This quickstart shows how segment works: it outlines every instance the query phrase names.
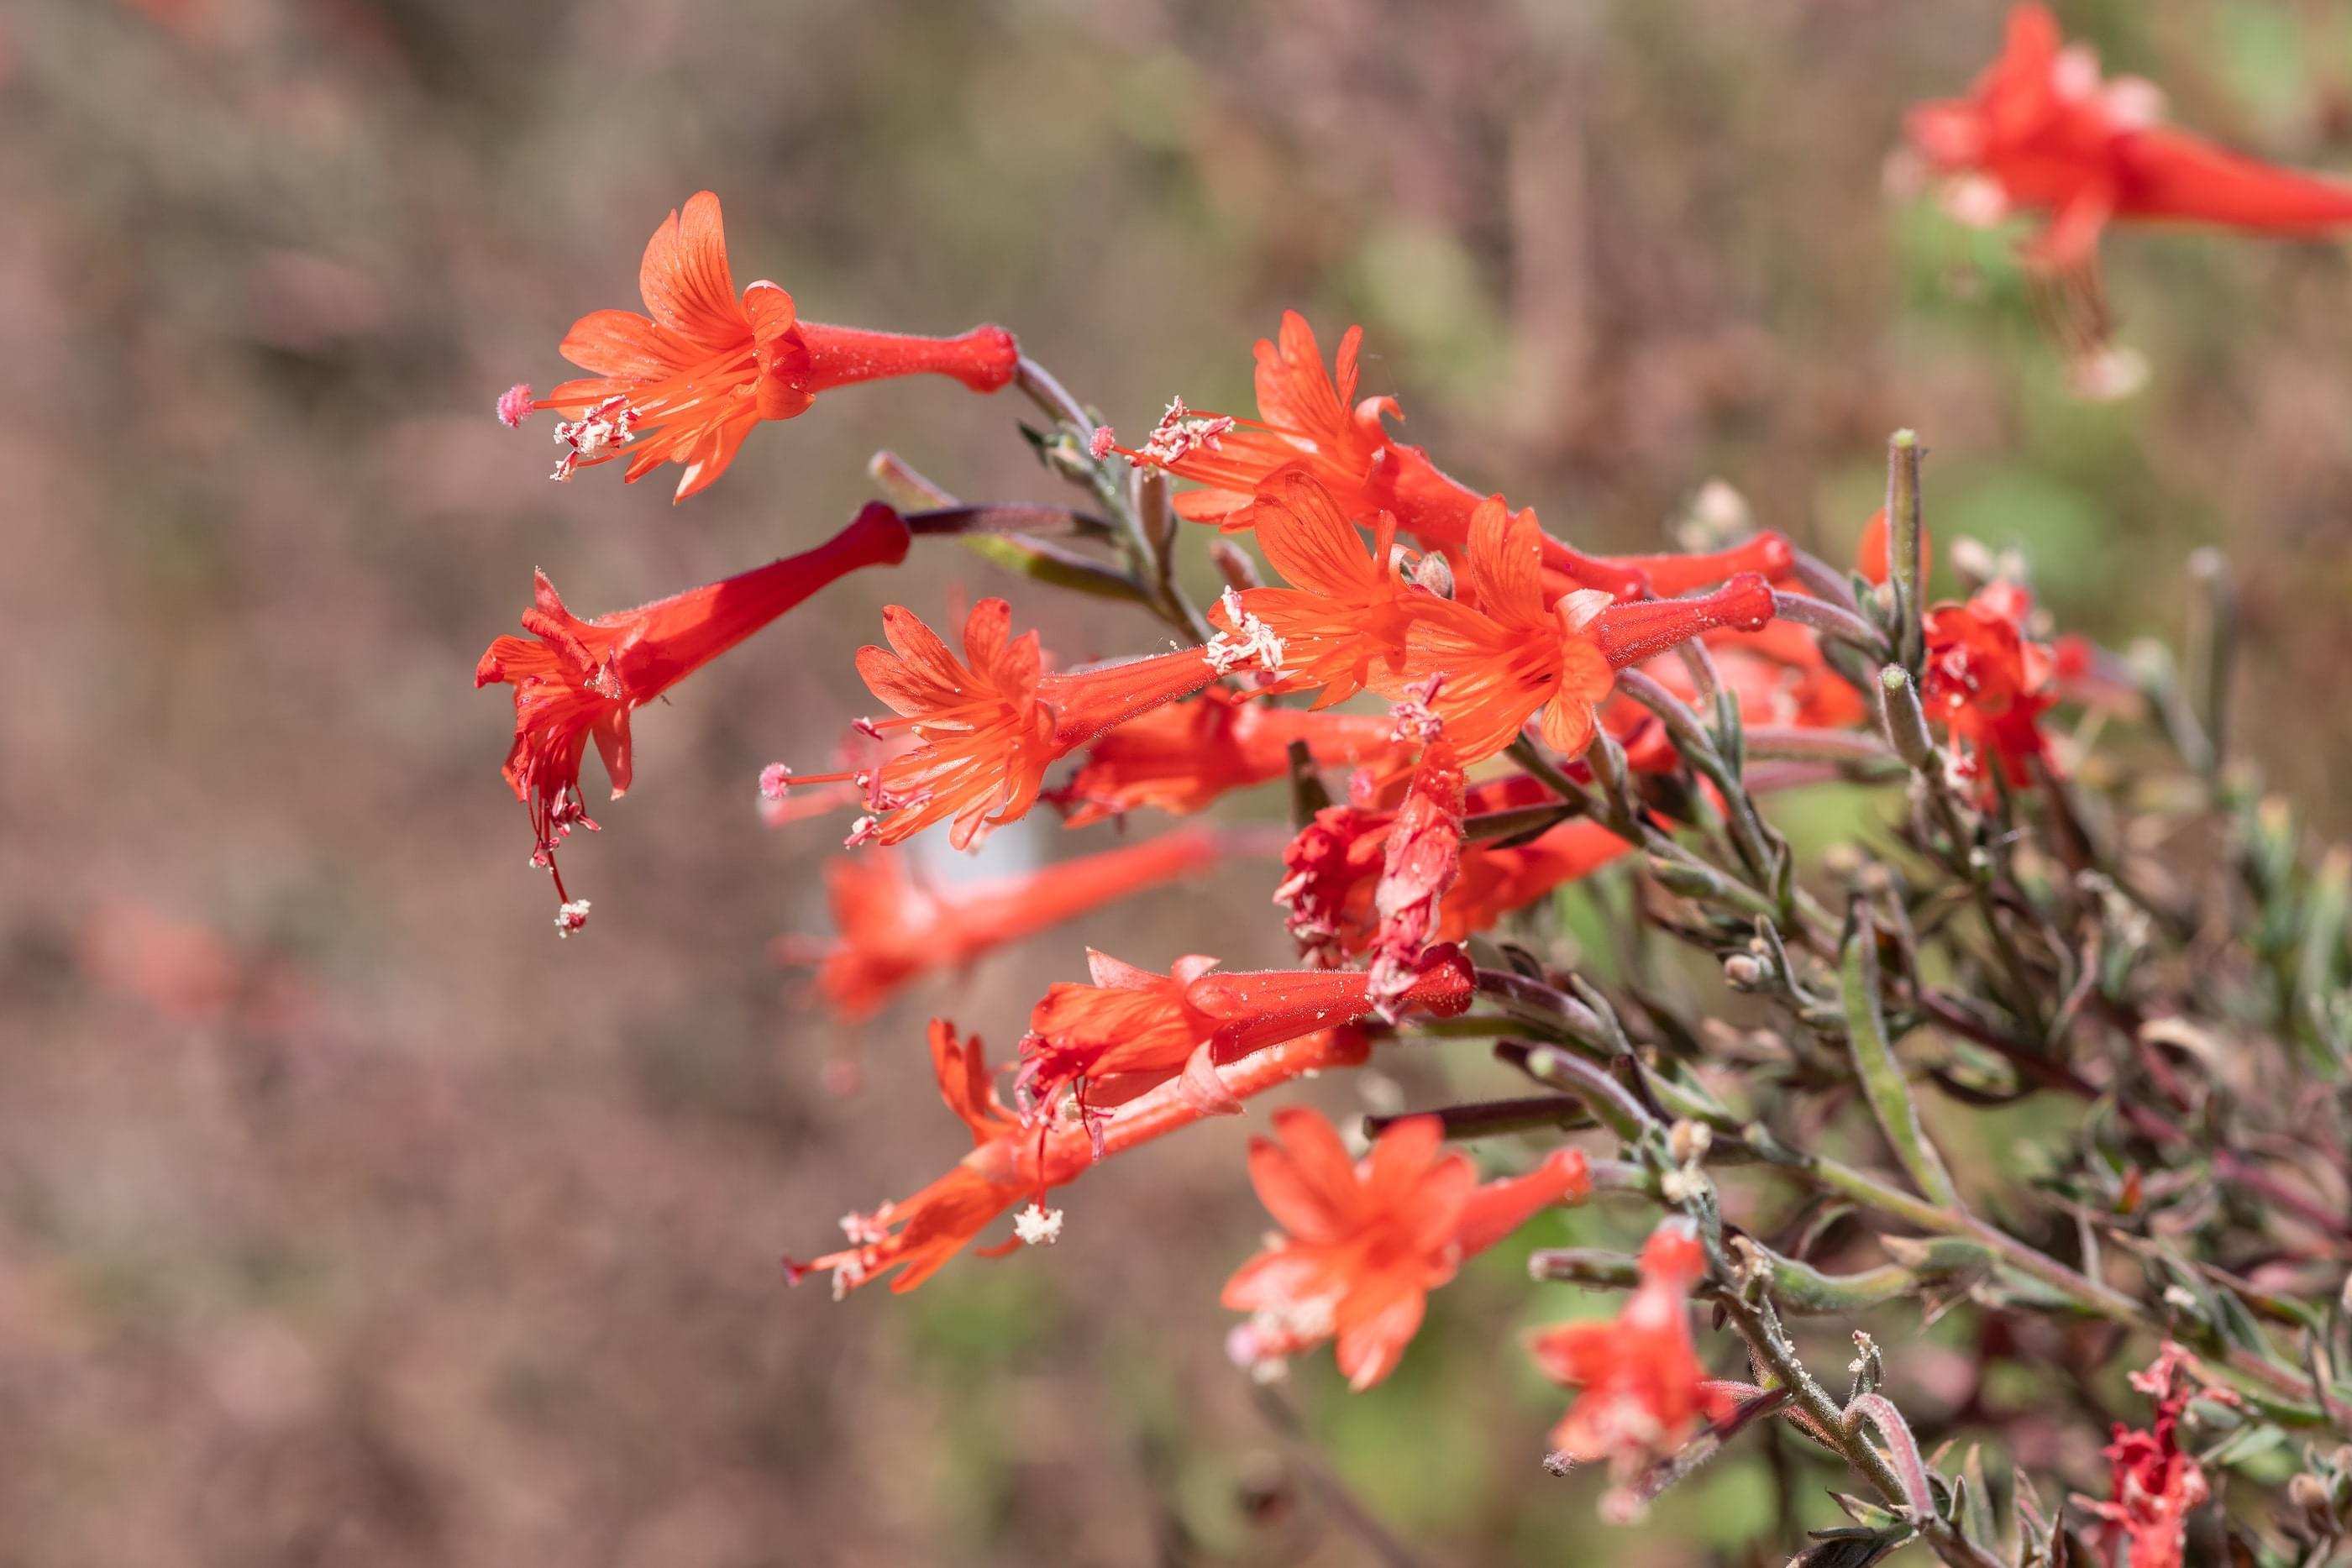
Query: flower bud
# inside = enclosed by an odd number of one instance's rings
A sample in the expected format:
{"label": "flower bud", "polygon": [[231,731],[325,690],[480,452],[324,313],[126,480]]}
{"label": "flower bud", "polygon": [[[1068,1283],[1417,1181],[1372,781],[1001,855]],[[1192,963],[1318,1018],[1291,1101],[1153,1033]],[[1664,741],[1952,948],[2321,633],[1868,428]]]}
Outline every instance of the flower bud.
{"label": "flower bud", "polygon": [[1935,755],[1935,747],[1916,687],[1908,672],[1898,665],[1888,664],[1880,674],[1881,716],[1890,744],[1907,764],[1916,768],[1929,768]]}

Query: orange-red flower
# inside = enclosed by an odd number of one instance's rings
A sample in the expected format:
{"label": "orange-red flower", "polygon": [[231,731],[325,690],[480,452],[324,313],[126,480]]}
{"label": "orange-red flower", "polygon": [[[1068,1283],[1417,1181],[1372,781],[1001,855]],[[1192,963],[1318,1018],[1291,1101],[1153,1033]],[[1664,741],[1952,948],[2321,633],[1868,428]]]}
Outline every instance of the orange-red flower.
{"label": "orange-red flower", "polygon": [[871,1017],[898,989],[929,971],[969,965],[983,955],[1092,910],[1213,865],[1222,853],[1220,837],[1206,830],[1187,830],[1037,869],[1001,882],[939,888],[910,877],[892,850],[836,856],[825,866],[830,904],[838,933],[831,941],[782,938],[775,949],[783,962],[815,965],[819,991],[836,1014],[850,1020]]}
{"label": "orange-red flower", "polygon": [[[2112,1443],[2103,1451],[2113,1466],[2110,1499],[2077,1499],[2103,1521],[2103,1545],[2111,1557],[2115,1545],[2126,1545],[2129,1568],[2182,1568],[2188,1515],[2210,1497],[2210,1487],[2198,1461],[2179,1447],[2179,1430],[2183,1412],[2198,1390],[2179,1375],[2189,1353],[2168,1341],[2151,1368],[2130,1376],[2134,1387],[2156,1399],[2156,1415],[2150,1429],[2132,1429],[2117,1422],[2112,1428]],[[2214,1396],[2235,1404],[2235,1396],[2217,1389]]]}
{"label": "orange-red flower", "polygon": [[477,666],[477,686],[503,682],[515,687],[515,736],[503,772],[519,798],[529,803],[535,837],[532,862],[551,870],[562,910],[557,926],[567,935],[584,920],[586,902],[570,900],[555,865],[555,850],[574,826],[596,828],[584,810],[578,780],[585,749],[593,737],[616,799],[627,791],[632,775],[630,716],[633,711],[834,580],[859,568],[903,561],[910,538],[906,524],[891,507],[872,502],[840,534],[817,549],[633,610],[582,621],[569,613],[544,573],[536,574],[535,604],[520,619],[531,639],[503,635],[493,642]]}
{"label": "orange-red flower", "polygon": [[2144,79],[2123,78],[2103,81],[2096,57],[2085,46],[2063,47],[2057,23],[2046,7],[2028,3],[2010,11],[2004,53],[1979,77],[1967,99],[1929,102],[1910,112],[1909,139],[1940,174],[1965,178],[1951,204],[1963,216],[1990,222],[2016,208],[2046,213],[2050,225],[2028,249],[2032,261],[2058,270],[2091,262],[2101,231],[2111,218],[2200,223],[2273,234],[2310,234],[2352,223],[2352,186],[2256,162],[2159,124],[2161,94]]}
{"label": "orange-red flower", "polygon": [[[1361,328],[1352,326],[1340,340],[1333,371],[1326,371],[1313,330],[1298,313],[1286,310],[1276,342],[1260,340],[1255,347],[1258,420],[1213,414],[1213,438],[1176,442],[1165,452],[1136,454],[1205,487],[1175,497],[1180,515],[1236,531],[1261,526],[1265,505],[1285,499],[1287,477],[1305,474],[1327,488],[1347,517],[1370,526],[1384,511],[1425,544],[1454,551],[1465,545],[1481,495],[1439,471],[1423,450],[1391,439],[1382,417],[1399,413],[1394,398],[1355,399]],[[1792,568],[1793,553],[1778,535],[1766,535],[1732,551],[1712,556],[1591,558],[1549,536],[1540,536],[1544,569],[1552,575],[1553,595],[1588,586],[1627,598],[1706,586],[1749,569],[1780,577]]]}
{"label": "orange-red flower", "polygon": [[[1179,958],[1167,975],[1153,974],[1090,950],[1091,984],[1056,983],[1034,1008],[1016,1084],[1024,1103],[1045,1114],[1067,1090],[1077,1094],[1082,1119],[1091,1118],[1097,1107],[1119,1103],[1181,1075],[1181,1088],[1216,1101],[1213,1069],[1264,1047],[1321,1029],[1361,1020],[1375,1010],[1366,974],[1319,970],[1213,973],[1216,960],[1201,955]],[[1460,1014],[1475,1000],[1475,981],[1468,960],[1457,948],[1439,947],[1426,951],[1395,1005],[1444,1016]]]}
{"label": "orange-red flower", "polygon": [[1479,1186],[1466,1156],[1443,1149],[1441,1124],[1435,1117],[1413,1116],[1389,1125],[1362,1163],[1350,1160],[1332,1124],[1311,1108],[1289,1107],[1275,1114],[1275,1138],[1253,1138],[1248,1155],[1251,1178],[1263,1204],[1285,1231],[1234,1274],[1223,1289],[1223,1303],[1254,1316],[1229,1337],[1228,1351],[1243,1365],[1264,1370],[1327,1339],[1334,1340],[1338,1368],[1360,1392],[1392,1372],[1423,1318],[1427,1293],[1451,1281],[1464,1259],[1502,1239],[1541,1208],[1589,1197],[1591,1176],[1580,1151],[1558,1150],[1529,1175]]}
{"label": "orange-red flower", "polygon": [[553,476],[567,479],[575,468],[629,455],[624,477],[632,482],[666,460],[682,465],[678,500],[707,487],[724,472],[756,423],[796,417],[824,391],[857,382],[927,373],[947,375],[979,392],[993,392],[1013,381],[1020,356],[1011,333],[987,325],[950,339],[926,338],[800,321],[791,295],[772,281],[754,281],[737,297],[728,259],[719,199],[707,190],[695,195],[656,231],[644,253],[639,284],[648,315],[616,309],[597,310],[576,320],[559,351],[592,375],[562,383],[545,398],[532,401],[526,385],[499,399],[500,417],[512,425],[538,409],[565,413],[556,437],[567,449]]}
{"label": "orange-red flower", "polygon": [[1255,507],[1256,538],[1270,565],[1288,587],[1252,589],[1239,596],[1243,610],[1262,621],[1283,643],[1288,685],[1319,690],[1314,707],[1329,707],[1368,687],[1396,684],[1406,662],[1406,639],[1417,608],[1440,602],[1436,595],[1402,581],[1392,560],[1397,522],[1387,510],[1375,514],[1370,548],[1323,484],[1303,473],[1292,472]]}
{"label": "orange-red flower", "polygon": [[993,597],[975,604],[966,622],[962,661],[911,612],[891,605],[883,612],[888,649],[868,645],[858,652],[857,667],[871,691],[899,716],[866,726],[878,735],[911,731],[919,744],[872,771],[789,777],[792,783],[857,782],[866,787],[872,814],[861,821],[851,840],[898,843],[933,822],[952,819],[951,843],[967,848],[991,829],[1020,818],[1035,803],[1051,764],[1120,724],[1199,690],[1219,675],[1267,656],[1260,645],[1234,643],[1223,637],[1206,645],[1069,674],[1045,674],[1036,632],[1010,638],[1010,605]]}
{"label": "orange-red flower", "polygon": [[1584,592],[1548,606],[1541,584],[1538,530],[1530,513],[1509,514],[1497,501],[1482,504],[1471,528],[1465,579],[1471,602],[1437,600],[1419,611],[1409,632],[1405,675],[1409,681],[1437,682],[1424,700],[1466,765],[1507,747],[1539,712],[1544,742],[1568,756],[1579,755],[1595,733],[1594,706],[1608,696],[1618,669],[1644,661],[1685,640],[1723,626],[1754,631],[1773,615],[1772,591],[1761,575],[1743,574],[1712,595],[1602,606]]}
{"label": "orange-red flower", "polygon": [[1982,588],[1965,603],[1938,605],[1927,617],[1927,661],[1922,695],[1928,715],[1945,723],[1960,776],[1979,779],[1988,797],[1995,791],[1994,780],[1986,766],[1988,758],[2003,781],[2013,787],[2030,782],[2032,763],[2046,755],[2038,718],[2055,703],[2055,661],[2048,647],[2025,636],[2025,626],[2032,609],[2030,595],[2015,583],[1998,581]]}
{"label": "orange-red flower", "polygon": [[1669,1220],[1652,1235],[1640,1256],[1641,1281],[1615,1320],[1561,1324],[1538,1334],[1531,1347],[1546,1375],[1579,1392],[1570,1410],[1552,1434],[1553,1447],[1577,1462],[1610,1461],[1621,1476],[1636,1472],[1654,1458],[1672,1454],[1694,1435],[1702,1422],[1727,1419],[1738,1402],[1729,1385],[1709,1384],[1691,1338],[1688,1293],[1705,1271],[1704,1253],[1685,1220]]}
{"label": "orange-red flower", "polygon": [[[1058,1236],[1062,1215],[1042,1207],[1044,1195],[1083,1176],[1098,1159],[1121,1153],[1196,1122],[1213,1112],[1199,1094],[1180,1094],[1174,1086],[1143,1096],[1084,1126],[1065,1123],[1039,1133],[1022,1125],[996,1094],[979,1040],[959,1043],[952,1024],[933,1020],[929,1045],[942,1096],[972,1133],[974,1147],[957,1166],[910,1198],[842,1221],[850,1246],[803,1264],[785,1259],[786,1277],[794,1283],[818,1270],[831,1271],[836,1297],[897,1270],[891,1289],[900,1292],[914,1289],[994,1220],[1027,1198],[1031,1207],[1017,1219],[1015,1239],[982,1255],[998,1255],[1023,1241],[1051,1241]],[[1340,1028],[1318,1030],[1261,1050],[1228,1067],[1213,1070],[1222,1100],[1235,1103],[1319,1070],[1360,1066],[1368,1057],[1368,1042],[1357,1030]]]}
{"label": "orange-red flower", "polygon": [[1047,796],[1069,810],[1069,826],[1077,827],[1147,807],[1181,816],[1198,812],[1228,791],[1280,779],[1287,772],[1289,744],[1300,740],[1318,766],[1366,768],[1385,778],[1407,764],[1413,747],[1394,737],[1392,722],[1385,716],[1317,712],[1271,706],[1224,685],[1211,686],[1196,699],[1163,706],[1116,728],[1097,740],[1067,783]]}

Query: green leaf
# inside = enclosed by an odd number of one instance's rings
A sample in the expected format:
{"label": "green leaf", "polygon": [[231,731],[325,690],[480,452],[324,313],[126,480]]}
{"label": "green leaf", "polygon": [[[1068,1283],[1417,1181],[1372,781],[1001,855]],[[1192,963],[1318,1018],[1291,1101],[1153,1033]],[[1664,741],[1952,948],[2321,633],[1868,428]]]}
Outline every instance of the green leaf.
{"label": "green leaf", "polygon": [[1858,897],[1853,902],[1848,938],[1840,967],[1846,1025],[1853,1067],[1870,1108],[1899,1159],[1922,1193],[1933,1203],[1958,1209],[1961,1202],[1946,1166],[1926,1134],[1902,1067],[1888,1037],[1880,1000],[1875,932],[1866,902]]}

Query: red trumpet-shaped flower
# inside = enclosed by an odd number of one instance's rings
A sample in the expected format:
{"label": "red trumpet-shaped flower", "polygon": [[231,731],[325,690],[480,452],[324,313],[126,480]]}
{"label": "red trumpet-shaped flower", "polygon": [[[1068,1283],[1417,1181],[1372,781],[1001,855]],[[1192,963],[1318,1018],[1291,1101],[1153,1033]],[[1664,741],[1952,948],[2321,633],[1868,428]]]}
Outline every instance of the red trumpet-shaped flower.
{"label": "red trumpet-shaped flower", "polygon": [[1280,779],[1286,774],[1290,742],[1301,741],[1319,767],[1362,767],[1383,778],[1399,772],[1409,762],[1412,745],[1395,739],[1392,722],[1385,716],[1314,712],[1272,706],[1223,685],[1211,687],[1191,701],[1163,706],[1118,727],[1096,741],[1066,784],[1047,797],[1066,809],[1073,828],[1148,807],[1180,816],[1198,812],[1229,791]]}
{"label": "red trumpet-shaped flower", "polygon": [[1292,1106],[1275,1114],[1275,1137],[1251,1140],[1249,1175],[1263,1204],[1285,1231],[1231,1277],[1222,1295],[1224,1306],[1254,1314],[1228,1338],[1229,1352],[1240,1364],[1270,1373],[1284,1358],[1333,1339],[1339,1368],[1359,1392],[1391,1373],[1423,1318],[1427,1293],[1451,1281],[1464,1259],[1498,1242],[1545,1207],[1581,1201],[1592,1189],[1587,1160],[1579,1150],[1557,1150],[1529,1175],[1478,1186],[1469,1159],[1443,1148],[1441,1124],[1435,1117],[1410,1117],[1389,1125],[1362,1163],[1351,1160],[1331,1124],[1315,1110]]}
{"label": "red trumpet-shaped flower", "polygon": [[[1081,1125],[1065,1123],[1039,1134],[1022,1125],[996,1094],[979,1040],[961,1044],[950,1023],[933,1020],[929,1044],[943,1098],[972,1132],[974,1148],[957,1166],[910,1198],[843,1220],[850,1246],[803,1264],[785,1260],[787,1278],[794,1283],[818,1270],[831,1272],[836,1297],[897,1270],[891,1289],[901,1293],[919,1285],[995,1219],[1028,1199],[1012,1240],[982,1255],[998,1255],[1023,1242],[1052,1241],[1059,1235],[1062,1215],[1042,1207],[1046,1192],[1081,1177],[1099,1158],[1114,1155],[1191,1124],[1211,1113],[1199,1094],[1181,1094],[1173,1084]],[[1367,1040],[1354,1029],[1322,1030],[1263,1049],[1226,1068],[1213,1070],[1222,1100],[1235,1103],[1318,1071],[1360,1065],[1368,1057]]]}
{"label": "red trumpet-shaped flower", "polygon": [[[2129,1568],[2182,1568],[2189,1514],[2210,1499],[2211,1489],[2198,1461],[2179,1447],[2179,1425],[2189,1402],[2200,1391],[2180,1375],[2190,1355],[2182,1346],[2167,1342],[2153,1366],[2130,1377],[2134,1387],[2156,1400],[2155,1419],[2147,1430],[2114,1425],[2111,1444],[2103,1451],[2114,1469],[2109,1500],[2076,1499],[2103,1521],[2104,1545],[2112,1563],[2114,1547],[2124,1545]],[[2210,1396],[2226,1403],[2237,1403],[2232,1392],[2221,1388]]]}
{"label": "red trumpet-shaped flower", "polygon": [[[1236,531],[1261,526],[1263,506],[1285,499],[1287,476],[1303,473],[1328,489],[1346,517],[1369,526],[1381,511],[1427,545],[1456,550],[1467,542],[1472,517],[1483,497],[1438,470],[1423,450],[1391,439],[1382,419],[1400,411],[1390,396],[1355,400],[1361,328],[1350,328],[1339,345],[1334,370],[1326,371],[1314,333],[1301,315],[1286,311],[1276,343],[1261,340],[1255,347],[1258,420],[1208,415],[1218,426],[1213,438],[1181,442],[1158,454],[1149,445],[1136,455],[1206,486],[1175,497],[1180,515]],[[1625,599],[1706,586],[1749,569],[1780,577],[1792,568],[1793,553],[1778,535],[1769,535],[1719,556],[1590,557],[1557,539],[1542,537],[1543,562],[1557,593],[1591,586]]]}
{"label": "red trumpet-shaped flower", "polygon": [[1761,575],[1743,574],[1711,595],[1607,606],[1596,594],[1579,593],[1548,606],[1542,589],[1538,528],[1530,513],[1508,514],[1498,502],[1482,503],[1470,532],[1465,578],[1474,603],[1437,600],[1419,612],[1408,637],[1406,677],[1439,683],[1427,702],[1465,765],[1492,755],[1510,744],[1539,712],[1545,743],[1570,757],[1580,754],[1595,733],[1594,706],[1608,695],[1618,670],[1659,654],[1684,640],[1723,627],[1756,631],[1774,615],[1771,590]]}
{"label": "red trumpet-shaped flower", "polygon": [[477,686],[501,682],[514,686],[515,736],[503,772],[519,797],[529,804],[535,836],[532,863],[550,869],[564,912],[558,928],[577,929],[586,905],[570,901],[555,866],[555,850],[573,826],[596,827],[585,815],[579,774],[586,747],[593,737],[617,800],[628,789],[632,773],[630,717],[633,711],[838,578],[861,568],[903,561],[910,540],[906,524],[890,507],[870,503],[845,530],[817,549],[633,610],[582,620],[569,613],[544,573],[536,575],[535,604],[520,619],[530,638],[503,636],[494,641],[477,666]]}
{"label": "red trumpet-shaped flower", "polygon": [[1576,1462],[1609,1461],[1621,1479],[1678,1449],[1706,1422],[1727,1418],[1738,1404],[1730,1385],[1710,1385],[1691,1340],[1688,1293],[1705,1271],[1704,1253],[1685,1220],[1670,1220],[1652,1235],[1639,1257],[1641,1281],[1614,1321],[1566,1323],[1543,1332],[1531,1343],[1534,1354],[1544,1373],[1579,1394],[1551,1438],[1556,1448]]}
{"label": "red trumpet-shaped flower", "polygon": [[[1212,1109],[1220,1109],[1213,1069],[1259,1049],[1321,1029],[1360,1021],[1376,1011],[1366,974],[1315,970],[1213,974],[1216,959],[1196,955],[1177,959],[1169,975],[1157,975],[1090,950],[1091,984],[1056,983],[1034,1008],[1016,1087],[1031,1107],[1054,1107],[1066,1091],[1076,1092],[1082,1118],[1177,1078]],[[1467,958],[1456,948],[1438,947],[1426,952],[1394,1005],[1443,1016],[1460,1014],[1475,1000],[1475,980]]]}
{"label": "red trumpet-shaped flower", "polygon": [[831,941],[785,937],[775,947],[782,961],[815,966],[819,991],[836,1014],[850,1020],[872,1017],[898,989],[931,970],[968,966],[986,953],[1133,894],[1210,867],[1223,851],[1220,836],[1204,830],[1189,830],[1050,865],[997,883],[938,888],[912,879],[891,850],[835,856],[825,870],[836,935]]}
{"label": "red trumpet-shaped flower", "polygon": [[792,783],[857,782],[866,788],[873,814],[861,821],[851,840],[898,843],[933,822],[952,819],[951,843],[966,849],[991,829],[1023,817],[1039,798],[1045,772],[1058,758],[1151,709],[1197,692],[1213,679],[1250,663],[1279,662],[1280,650],[1255,639],[1239,643],[1222,636],[1206,645],[1070,674],[1046,674],[1035,631],[1010,638],[1010,605],[992,597],[975,604],[965,625],[963,660],[911,612],[891,605],[883,612],[888,649],[868,645],[857,653],[857,667],[871,691],[899,716],[866,726],[879,736],[910,731],[919,744],[872,771],[789,777]]}
{"label": "red trumpet-shaped flower", "polygon": [[2091,263],[2100,233],[2111,218],[2190,222],[2272,234],[2312,234],[2352,223],[2352,186],[2260,162],[2160,125],[2161,94],[2138,78],[2102,79],[2096,57],[2084,46],[2064,47],[2056,21],[2043,5],[2028,4],[2011,9],[2004,54],[1979,78],[1969,98],[1927,103],[1911,111],[1908,138],[1940,174],[1966,179],[1952,205],[1964,216],[1993,221],[2013,208],[2045,213],[2051,221],[2028,253],[2036,263],[2057,270]]}
{"label": "red trumpet-shaped flower", "polygon": [[993,392],[1013,381],[1019,358],[1014,339],[1001,328],[986,325],[952,338],[925,338],[802,321],[787,291],[763,279],[735,294],[717,195],[702,191],[654,232],[641,264],[640,287],[648,315],[616,309],[597,310],[577,320],[560,346],[564,357],[590,372],[532,402],[528,386],[515,388],[499,401],[501,420],[516,425],[533,410],[554,410],[565,415],[555,434],[567,449],[553,476],[567,479],[576,468],[629,455],[624,480],[633,482],[666,460],[685,468],[676,494],[679,500],[709,486],[725,471],[755,423],[798,416],[821,392],[853,382],[928,373],[949,376],[979,392]]}
{"label": "red trumpet-shaped flower", "polygon": [[1998,769],[2000,780],[2014,788],[2031,781],[2031,764],[2046,757],[2039,716],[2055,703],[2056,665],[2051,649],[2025,635],[2032,602],[2024,589],[2012,582],[1996,581],[1977,591],[1966,603],[1938,605],[1927,616],[1927,661],[1922,695],[1927,713],[1946,725],[1958,775],[1977,779],[1988,799],[1996,791],[1987,763]]}

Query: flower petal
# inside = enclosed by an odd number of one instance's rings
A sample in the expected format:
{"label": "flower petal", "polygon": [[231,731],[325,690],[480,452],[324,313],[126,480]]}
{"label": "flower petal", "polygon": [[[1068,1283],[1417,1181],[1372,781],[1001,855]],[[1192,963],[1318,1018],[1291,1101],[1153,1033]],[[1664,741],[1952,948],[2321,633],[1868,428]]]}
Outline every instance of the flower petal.
{"label": "flower petal", "polygon": [[1304,1107],[1288,1107],[1276,1115],[1276,1142],[1254,1138],[1249,1153],[1250,1178],[1264,1206],[1292,1237],[1309,1243],[1331,1243],[1346,1234],[1355,1203],[1356,1184],[1353,1166],[1331,1124],[1318,1113]]}
{"label": "flower petal", "polygon": [[[608,308],[578,318],[558,348],[567,361],[603,377],[635,382],[659,381],[672,374],[693,356],[691,346],[663,331],[655,322],[635,312]],[[558,402],[564,389],[558,388]]]}
{"label": "flower petal", "polygon": [[750,325],[737,298],[728,261],[719,198],[706,190],[688,199],[682,214],[675,210],[648,243],[641,266],[640,290],[654,320],[709,350],[750,344]]}
{"label": "flower petal", "polygon": [[1335,1312],[1337,1364],[1353,1391],[1360,1392],[1382,1380],[1393,1370],[1425,1315],[1426,1294],[1414,1281],[1391,1273],[1383,1273],[1343,1297]]}

